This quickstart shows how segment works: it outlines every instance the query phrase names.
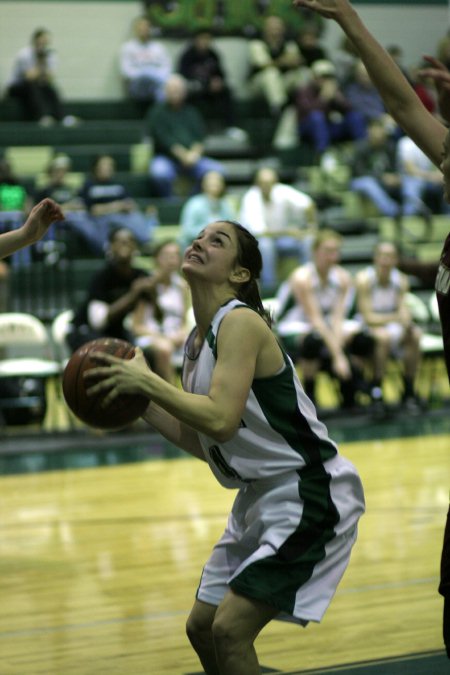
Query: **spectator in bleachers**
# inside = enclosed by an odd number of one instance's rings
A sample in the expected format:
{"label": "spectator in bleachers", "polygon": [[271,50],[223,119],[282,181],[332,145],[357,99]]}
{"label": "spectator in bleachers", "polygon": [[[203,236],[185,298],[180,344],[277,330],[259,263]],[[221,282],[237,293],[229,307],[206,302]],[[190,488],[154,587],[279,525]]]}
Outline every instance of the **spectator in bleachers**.
{"label": "spectator in bleachers", "polygon": [[81,190],[80,195],[89,214],[92,224],[92,230],[95,234],[98,244],[103,250],[107,243],[110,231],[114,228],[125,227],[132,232],[139,244],[147,244],[151,241],[154,229],[159,224],[158,219],[152,207],[148,207],[147,213],[143,213],[134,199],[130,197],[125,187],[115,176],[115,159],[108,154],[101,154],[96,157],[92,165],[91,175],[87,178]]}
{"label": "spectator in bleachers", "polygon": [[316,153],[320,156],[332,143],[347,140],[356,140],[366,137],[366,127],[363,116],[359,111],[354,110],[342,90],[337,79],[334,65],[329,60],[320,60],[313,63],[311,69],[313,76],[313,80],[305,86],[299,88],[296,95],[296,106],[299,123],[299,131],[300,139],[311,142]]}
{"label": "spectator in bleachers", "polygon": [[5,259],[9,258],[13,259],[20,251],[39,241],[53,222],[62,220],[63,216],[59,206],[51,200],[47,199],[34,206],[27,215],[25,223],[21,224],[13,230],[9,230],[0,234],[0,312],[8,311],[9,307],[9,266]]}
{"label": "spectator in bleachers", "polygon": [[402,192],[404,203],[416,204],[416,213],[427,215],[428,208],[435,213],[450,213],[450,207],[445,200],[442,188],[442,173],[427,156],[414,142],[410,137],[404,136],[397,142],[397,165],[402,181]]}
{"label": "spectator in bleachers", "polygon": [[[5,157],[0,157],[0,228],[2,232],[17,229],[28,215],[32,205],[32,198],[22,181],[15,175],[9,162]],[[31,248],[25,248],[14,253],[11,260],[13,264],[27,263],[31,261]]]}
{"label": "spectator in bleachers", "polygon": [[24,216],[28,214],[32,204],[32,200],[25,186],[15,174],[12,169],[10,162],[4,156],[0,160],[0,210],[2,223],[9,218],[15,218],[14,222],[19,221],[18,224],[21,224]]}
{"label": "spectator in bleachers", "polygon": [[394,122],[387,112],[381,96],[369,77],[367,70],[361,59],[358,59],[354,64],[349,78],[343,89],[344,94],[354,110],[359,111],[363,116],[366,123],[375,118],[382,119],[386,125],[390,124],[393,128],[395,126]]}
{"label": "spectator in bleachers", "polygon": [[317,225],[316,205],[311,197],[291,186],[281,183],[277,173],[272,167],[266,166],[260,168],[256,173],[253,184],[243,196],[240,209],[239,221],[257,237],[263,261],[261,276],[261,283],[265,292],[272,292],[278,285],[277,264],[278,258],[284,254],[297,257],[299,264],[309,260],[312,235]]}
{"label": "spectator in bleachers", "polygon": [[345,34],[341,36],[339,44],[334,52],[332,61],[336,69],[336,75],[341,86],[345,87],[351,76],[355,64],[359,58],[358,54],[351,40],[345,35]]}
{"label": "spectator in bleachers", "polygon": [[176,241],[167,240],[158,244],[153,252],[154,264],[151,276],[153,284],[152,290],[140,298],[133,311],[131,328],[137,345],[144,349],[151,348],[153,355],[153,366],[155,371],[167,381],[175,383],[175,373],[176,359],[181,364],[183,355],[183,347],[189,331],[187,319],[187,315],[190,304],[190,296],[186,282],[180,274],[180,270],[182,258],[180,246]]}
{"label": "spectator in bleachers", "polygon": [[392,356],[403,361],[403,378],[404,382],[403,403],[412,413],[421,409],[415,391],[415,379],[420,360],[420,329],[413,322],[406,300],[409,289],[408,277],[397,269],[398,259],[398,252],[393,242],[380,242],[375,248],[373,264],[356,274],[357,308],[365,324],[375,337],[374,374],[372,386],[372,399],[382,402],[382,384],[388,360]]}
{"label": "spectator in bleachers", "polygon": [[161,197],[171,197],[173,193],[173,184],[178,176],[185,175],[195,180],[194,192],[199,192],[201,180],[206,172],[213,170],[224,173],[223,166],[217,161],[204,155],[204,142],[206,133],[205,124],[202,116],[198,110],[187,102],[187,87],[185,79],[180,74],[172,74],[165,85],[166,99],[153,107],[149,112],[146,121],[147,132],[153,141],[155,154],[150,163],[149,173],[157,195]]}
{"label": "spectator in bleachers", "polygon": [[79,187],[77,183],[68,180],[68,174],[71,168],[71,161],[68,155],[60,153],[54,156],[51,160],[47,169],[47,181],[36,191],[35,198],[36,203],[47,197],[51,198],[60,205],[64,215],[64,222],[51,225],[38,247],[45,247],[47,241],[54,241],[65,228],[75,233],[92,253],[103,255],[104,249],[104,242],[99,238],[97,228],[93,226],[92,220],[86,209],[85,204],[79,194]]}
{"label": "spectator in bleachers", "polygon": [[285,24],[279,16],[269,16],[265,18],[260,38],[250,40],[248,47],[250,75],[249,80],[251,95],[256,98],[261,97],[266,101],[272,114],[277,118],[288,103],[291,96],[299,86],[306,82],[310,76],[309,69],[304,66],[299,47],[296,41],[287,37]]}
{"label": "spectator in bleachers", "polygon": [[226,183],[223,175],[215,171],[209,171],[204,176],[201,183],[201,191],[198,195],[194,195],[187,199],[181,211],[180,218],[180,236],[179,241],[183,251],[209,223],[220,220],[232,220],[236,218],[236,212],[226,194]]}
{"label": "spectator in bleachers", "polygon": [[412,84],[415,91],[425,107],[431,114],[438,114],[438,99],[437,94],[433,80],[423,74],[423,69],[427,68],[429,65],[425,60],[416,67],[411,69],[411,74]]}
{"label": "spectator in bleachers", "polygon": [[436,57],[448,68],[450,68],[450,28],[446,33],[438,42],[436,46]]}
{"label": "spectator in bleachers", "polygon": [[320,28],[315,24],[311,23],[305,25],[300,29],[297,40],[302,58],[305,65],[309,68],[316,60],[328,60],[329,56],[326,49],[320,41]]}
{"label": "spectator in bleachers", "polygon": [[280,306],[276,329],[291,356],[300,363],[303,375],[302,382],[306,393],[311,400],[316,401],[316,380],[319,370],[326,370],[339,379],[343,408],[352,408],[355,404],[355,396],[358,390],[366,390],[367,386],[362,377],[362,364],[373,357],[374,339],[363,327],[361,321],[348,318],[354,299],[354,288],[351,276],[347,270],[339,264],[342,236],[331,230],[321,230],[314,239],[312,260],[294,270],[289,278],[281,287],[278,295]]}
{"label": "spectator in bleachers", "polygon": [[133,261],[138,249],[137,241],[132,233],[126,228],[118,228],[111,231],[108,238],[108,247],[105,253],[105,264],[92,278],[86,298],[75,312],[74,317],[70,325],[67,337],[68,346],[74,351],[86,342],[101,337],[112,337],[133,342],[133,337],[124,320],[135,307],[142,296],[153,291],[153,285],[147,273],[133,266]]}
{"label": "spectator in bleachers", "polygon": [[[368,122],[367,138],[361,140],[355,144],[353,155],[351,159],[351,172],[350,189],[371,202],[382,216],[398,217],[402,213],[401,179],[397,172],[396,161],[396,141],[388,135],[383,119],[374,118]],[[406,210],[413,211],[411,207]]]}
{"label": "spectator in bleachers", "polygon": [[25,117],[30,120],[36,121],[43,126],[48,126],[60,121],[66,126],[73,126],[78,120],[72,115],[64,115],[63,108],[59,92],[55,83],[55,78],[57,62],[55,51],[50,47],[51,37],[49,31],[42,28],[34,31],[31,38],[31,44],[20,50],[14,62],[12,74],[7,88],[9,95],[18,99],[22,106]]}
{"label": "spectator in bleachers", "polygon": [[152,36],[153,27],[148,17],[140,16],[133,21],[133,37],[121,46],[120,55],[120,71],[123,78],[127,92],[130,98],[146,106],[156,101],[162,101],[164,97],[165,85],[173,69],[172,59],[167,49],[161,42]]}
{"label": "spectator in bleachers", "polygon": [[245,139],[246,135],[244,131],[236,126],[235,109],[232,92],[227,82],[226,74],[220,54],[212,45],[212,33],[205,28],[197,30],[192,40],[180,54],[177,70],[185,78],[188,88],[188,100],[194,105],[198,106],[210,123],[218,122],[221,130],[225,129],[228,136],[240,140]]}

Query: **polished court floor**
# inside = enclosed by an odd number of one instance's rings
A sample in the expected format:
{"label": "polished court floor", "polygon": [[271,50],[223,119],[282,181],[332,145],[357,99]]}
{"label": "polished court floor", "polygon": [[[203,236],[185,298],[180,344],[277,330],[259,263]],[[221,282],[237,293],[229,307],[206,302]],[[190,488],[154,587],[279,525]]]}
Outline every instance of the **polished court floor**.
{"label": "polished court floor", "polygon": [[[101,675],[184,675],[202,672],[183,630],[203,564],[223,528],[234,494],[218,486],[204,463],[184,456],[150,432],[140,428],[137,432],[97,435],[83,431],[4,437],[0,445],[0,675]],[[450,663],[443,657],[441,631],[442,598],[437,594],[440,552],[450,484],[450,410],[408,419],[398,414],[381,422],[368,419],[330,420],[328,425],[343,454],[357,465],[365,486],[367,507],[351,563],[323,623],[302,629],[276,621],[262,632],[256,644],[264,672],[295,673],[342,673],[354,675],[439,675],[450,672]]]}

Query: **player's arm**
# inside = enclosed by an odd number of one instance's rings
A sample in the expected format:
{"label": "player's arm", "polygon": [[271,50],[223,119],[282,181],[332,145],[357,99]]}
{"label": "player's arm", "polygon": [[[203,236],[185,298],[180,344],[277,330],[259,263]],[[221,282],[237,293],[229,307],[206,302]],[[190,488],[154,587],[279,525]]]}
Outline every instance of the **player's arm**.
{"label": "player's arm", "polygon": [[346,357],[343,351],[339,335],[328,325],[315,297],[310,278],[305,276],[304,270],[300,270],[298,275],[294,275],[292,279],[292,291],[297,303],[303,306],[304,311],[313,329],[319,333],[326,345],[330,353],[334,372],[340,377],[347,379],[350,375],[350,366]]}
{"label": "player's arm", "polygon": [[409,291],[409,283],[408,279],[406,275],[402,275],[401,280],[401,289],[399,297],[399,301],[397,315],[397,320],[405,327],[410,326],[412,322],[412,317],[411,312],[407,303],[407,294]]}
{"label": "player's arm", "polygon": [[352,42],[364,63],[373,82],[382,97],[388,111],[396,121],[424,152],[436,166],[440,166],[442,147],[447,130],[432,114],[428,112],[400,70],[391,57],[365,26],[358,14],[347,0],[293,0],[295,6],[308,8],[336,21]]}
{"label": "player's arm", "polygon": [[336,337],[339,344],[342,344],[343,340],[343,325],[346,318],[347,310],[347,301],[349,296],[351,285],[351,278],[348,272],[343,269],[339,269],[338,273],[341,279],[341,288],[331,316],[330,326],[333,333]]}
{"label": "player's arm", "polygon": [[201,460],[206,461],[199,439],[197,431],[187,425],[182,423],[176,418],[154,402],[150,402],[149,406],[142,417],[151,427],[157,431],[169,441],[178,447]]}
{"label": "player's arm", "polygon": [[202,395],[187,393],[163,381],[152,378],[153,390],[152,399],[182,422],[220,442],[228,441],[236,432],[239,426],[254,375],[257,355],[261,341],[261,328],[266,326],[258,316],[249,310],[235,310],[224,319],[219,330],[217,346],[217,361],[214,369],[208,394]]}
{"label": "player's arm", "polygon": [[101,381],[89,388],[89,395],[105,394],[104,402],[106,406],[119,395],[125,393],[138,393],[146,396],[182,423],[220,442],[226,442],[235,434],[239,426],[254,375],[257,357],[269,329],[262,319],[250,310],[237,309],[224,318],[219,332],[217,350],[218,355],[208,394],[203,395],[186,392],[165,381],[146,367],[137,358],[127,361],[97,352],[93,357],[99,362],[109,366],[90,369],[84,377],[94,380],[102,377]]}
{"label": "player's arm", "polygon": [[60,206],[50,199],[46,198],[33,207],[28,216],[26,221],[20,228],[4,233],[0,235],[0,258],[7,257],[18,250],[34,243],[41,239],[53,222],[64,220],[64,216]]}

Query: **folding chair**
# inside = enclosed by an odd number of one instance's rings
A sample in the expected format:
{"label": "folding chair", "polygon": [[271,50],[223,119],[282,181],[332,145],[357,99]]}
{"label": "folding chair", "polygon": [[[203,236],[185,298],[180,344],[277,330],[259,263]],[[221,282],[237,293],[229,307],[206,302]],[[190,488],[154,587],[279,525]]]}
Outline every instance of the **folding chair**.
{"label": "folding chair", "polygon": [[[42,425],[47,411],[47,386],[50,381],[56,382],[61,374],[61,363],[53,357],[52,345],[45,325],[35,316],[25,313],[0,313],[0,411],[3,425],[16,422],[20,425],[25,416],[24,411],[30,411],[30,421],[36,421]],[[49,427],[56,428],[56,422],[54,417]],[[54,406],[52,412],[57,413]]]}

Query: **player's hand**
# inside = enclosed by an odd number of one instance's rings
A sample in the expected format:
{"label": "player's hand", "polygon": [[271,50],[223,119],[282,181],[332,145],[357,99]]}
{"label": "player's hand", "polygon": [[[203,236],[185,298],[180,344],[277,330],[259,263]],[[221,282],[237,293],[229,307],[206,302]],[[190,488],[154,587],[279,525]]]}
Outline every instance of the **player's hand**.
{"label": "player's hand", "polygon": [[350,6],[349,0],[293,0],[293,5],[297,7],[303,7],[315,11],[326,18],[337,19],[341,12]]}
{"label": "player's hand", "polygon": [[120,394],[137,394],[148,396],[145,386],[145,380],[151,372],[141,349],[137,347],[135,351],[135,356],[131,359],[123,359],[98,351],[93,352],[89,357],[99,365],[86,371],[83,376],[86,387],[87,396],[104,395],[102,407],[108,407]]}
{"label": "player's hand", "polygon": [[447,67],[437,58],[430,56],[424,56],[424,60],[428,62],[432,67],[420,69],[419,74],[423,77],[429,78],[433,80],[438,96],[438,103],[440,112],[443,118],[448,122],[450,122],[450,73]]}
{"label": "player's hand", "polygon": [[344,354],[339,354],[332,359],[332,368],[335,374],[341,379],[346,380],[350,379],[351,375],[351,368],[348,360]]}
{"label": "player's hand", "polygon": [[155,293],[157,285],[161,281],[163,276],[161,272],[157,272],[149,276],[138,277],[132,284],[132,290],[138,300],[143,297],[153,300],[155,297]]}
{"label": "player's hand", "polygon": [[64,215],[60,206],[50,198],[46,198],[34,206],[22,228],[25,238],[28,243],[33,243],[41,239],[52,223],[56,221],[60,221],[64,220]]}

